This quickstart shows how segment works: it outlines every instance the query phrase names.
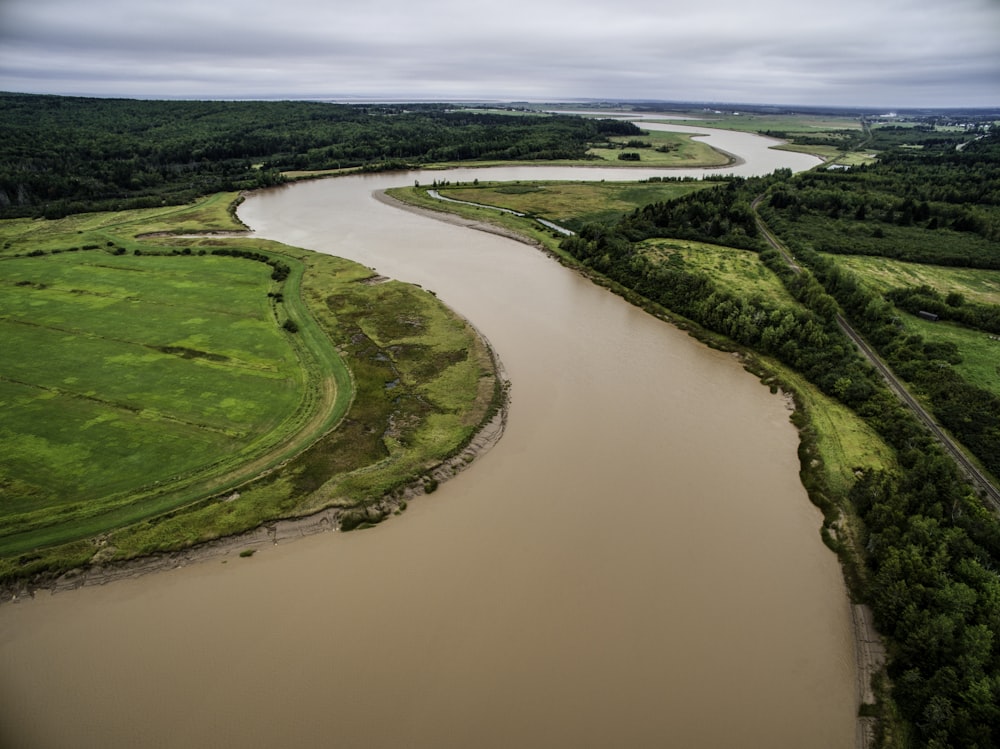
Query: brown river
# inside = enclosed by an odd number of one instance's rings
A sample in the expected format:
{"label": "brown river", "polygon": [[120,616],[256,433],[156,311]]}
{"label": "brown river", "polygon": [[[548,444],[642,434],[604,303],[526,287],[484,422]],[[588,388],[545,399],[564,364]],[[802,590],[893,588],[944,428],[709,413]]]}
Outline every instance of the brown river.
{"label": "brown river", "polygon": [[[492,341],[512,382],[512,403],[505,437],[469,469],[376,530],[346,534],[326,533],[267,548],[250,558],[216,559],[161,573],[0,606],[0,745],[6,748],[265,747],[694,747],[845,748],[854,744],[857,699],[850,608],[837,560],[820,542],[821,518],[798,481],[797,438],[783,397],[773,395],[729,355],[712,350],[581,278],[526,245],[392,208],[373,199],[372,191],[421,179],[634,178],[635,172],[502,169],[492,171],[360,176],[300,184],[251,196],[239,213],[258,235],[358,260],[385,275],[420,284],[471,320]],[[806,168],[813,161],[773,151],[740,169]]]}

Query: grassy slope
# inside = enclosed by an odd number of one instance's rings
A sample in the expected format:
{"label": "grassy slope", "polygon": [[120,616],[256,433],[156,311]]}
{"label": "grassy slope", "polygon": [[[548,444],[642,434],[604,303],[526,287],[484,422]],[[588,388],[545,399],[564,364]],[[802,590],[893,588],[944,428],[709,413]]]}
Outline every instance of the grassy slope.
{"label": "grassy slope", "polygon": [[772,304],[787,306],[796,305],[795,301],[775,274],[760,262],[756,253],[750,251],[692,241],[667,239],[653,239],[641,243],[642,251],[659,262],[682,265],[690,272],[704,273],[712,278],[714,284],[721,290],[737,295],[744,295],[750,298],[758,297]]}

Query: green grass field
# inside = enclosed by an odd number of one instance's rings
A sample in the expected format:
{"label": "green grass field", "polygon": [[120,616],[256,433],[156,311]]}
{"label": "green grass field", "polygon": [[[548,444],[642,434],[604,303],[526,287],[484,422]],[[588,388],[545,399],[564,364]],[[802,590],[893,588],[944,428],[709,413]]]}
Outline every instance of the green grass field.
{"label": "green grass field", "polygon": [[[860,119],[855,117],[819,116],[803,114],[766,114],[722,112],[709,112],[697,110],[683,113],[684,117],[697,119],[697,123],[689,123],[685,120],[673,120],[685,124],[702,125],[714,128],[766,134],[805,141],[800,143],[777,146],[778,149],[812,154],[818,156],[828,163],[850,166],[867,163],[875,160],[870,150],[854,151],[845,151],[832,142],[842,142],[846,146],[850,136],[859,134],[862,128]],[[826,140],[833,141],[829,144],[808,141]],[[663,117],[662,122],[670,122],[669,117]]]}
{"label": "green grass field", "polygon": [[[867,286],[881,293],[897,288],[927,285],[945,295],[953,292],[961,293],[968,301],[983,304],[1000,304],[1000,271],[927,265],[866,256],[836,256],[836,261],[857,276]],[[949,342],[957,345],[963,361],[955,367],[970,383],[1000,395],[1000,341],[992,339],[989,334],[944,321],[931,322],[901,311],[900,320],[907,330],[919,335],[929,342]]]}
{"label": "green grass field", "polygon": [[703,273],[711,277],[714,284],[722,291],[751,298],[757,297],[766,300],[769,305],[798,306],[776,275],[760,261],[757,253],[745,250],[684,240],[662,239],[647,240],[639,245],[642,251],[660,263],[679,264],[689,271]]}
{"label": "green grass field", "polygon": [[[420,288],[395,282],[371,284],[372,271],[349,261],[245,237],[183,237],[149,234],[206,227],[216,230],[238,230],[229,210],[234,196],[222,194],[185,207],[74,216],[58,221],[0,221],[0,333],[5,344],[0,373],[0,579],[170,549],[246,530],[273,518],[299,515],[329,505],[346,506],[377,499],[459,450],[496,402],[497,386],[490,354],[468,326]],[[225,256],[212,253],[235,250],[252,257]]]}
{"label": "green grass field", "polygon": [[[648,131],[639,136],[615,137],[608,140],[615,146],[609,147],[593,147],[587,153],[618,166],[637,166],[670,168],[724,166],[732,163],[732,158],[714,149],[705,143],[694,139],[691,134],[660,131]],[[638,161],[627,161],[619,159],[619,155],[626,152],[640,155]],[[630,141],[640,142],[648,146],[640,148],[627,146]]]}
{"label": "green grass field", "polygon": [[100,249],[0,259],[5,284],[0,285],[0,331],[6,343],[0,378],[5,416],[0,438],[6,514],[0,552],[9,553],[76,538],[171,509],[210,491],[226,488],[283,459],[287,445],[316,438],[308,433],[347,408],[351,395],[324,386],[338,368],[341,382],[350,382],[340,358],[305,344],[310,331],[295,336],[281,327],[286,318],[302,318],[301,304],[278,304],[273,294],[301,278],[301,266],[285,284],[272,281],[270,265],[241,258],[198,255],[115,254]]}
{"label": "green grass field", "polygon": [[[306,385],[287,335],[276,324],[267,293],[271,285],[267,266],[229,258],[197,257],[112,256],[102,250],[50,256],[8,259],[1,264],[4,282],[0,287],[0,331],[5,353],[0,369],[0,389],[5,417],[0,445],[6,473],[22,476],[20,504],[32,497],[49,506],[85,501],[88,497],[161,483],[199,467],[207,455],[238,452],[275,429],[302,399]],[[58,411],[58,420],[44,416]]]}
{"label": "green grass field", "polygon": [[[822,115],[802,113],[757,113],[745,111],[724,111],[705,108],[681,108],[641,113],[656,122],[688,124],[691,119],[707,127],[755,132],[777,131],[806,134],[823,134],[845,130],[861,130],[860,119],[852,116]],[[573,110],[596,117],[607,117],[611,116],[626,117],[634,111],[628,107],[615,107],[578,105]]]}
{"label": "green grass field", "polygon": [[821,393],[800,375],[778,364],[772,364],[781,380],[794,388],[808,416],[808,423],[815,436],[816,453],[821,462],[826,482],[835,497],[845,497],[856,480],[855,471],[859,469],[890,470],[895,464],[895,456],[893,451],[878,434],[852,411],[837,401]]}
{"label": "green grass field", "polygon": [[955,369],[971,384],[980,387],[1000,396],[1000,341],[983,332],[966,328],[960,325],[944,321],[930,322],[909,314],[902,312],[900,318],[906,330],[919,335],[927,342],[949,342],[956,345],[962,359],[960,364],[954,365]]}
{"label": "green grass field", "polygon": [[783,150],[811,154],[823,159],[827,167],[834,165],[843,166],[856,166],[876,162],[876,155],[869,150],[859,151],[844,151],[834,146],[824,145],[800,145],[784,144],[775,146],[775,150]]}
{"label": "green grass field", "polygon": [[944,295],[953,292],[959,292],[970,301],[987,304],[1000,304],[1000,271],[930,265],[900,261],[878,257],[837,255],[836,262],[863,278],[866,284],[881,292],[900,287],[928,285]]}
{"label": "green grass field", "polygon": [[488,183],[441,186],[436,189],[443,197],[505,208],[552,221],[567,228],[575,230],[587,223],[611,223],[637,208],[656,202],[669,200],[714,185],[710,182],[561,182],[541,181],[528,183]]}
{"label": "green grass field", "polygon": [[232,216],[231,208],[239,196],[235,193],[219,193],[207,197],[192,205],[170,206],[164,208],[76,214],[54,221],[30,219],[6,219],[0,225],[0,257],[37,250],[48,251],[69,251],[82,248],[105,248],[109,241],[130,251],[143,246],[143,242],[135,238],[137,234],[163,232],[181,234],[192,232],[232,231],[243,229]]}

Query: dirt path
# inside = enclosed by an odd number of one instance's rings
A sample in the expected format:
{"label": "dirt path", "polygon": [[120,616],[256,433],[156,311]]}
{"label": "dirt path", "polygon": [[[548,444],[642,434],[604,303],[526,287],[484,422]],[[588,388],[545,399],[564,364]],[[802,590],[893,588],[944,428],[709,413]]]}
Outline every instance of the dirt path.
{"label": "dirt path", "polygon": [[[873,624],[871,610],[867,605],[855,604],[852,608],[855,637],[856,660],[859,700],[861,705],[875,705],[876,698],[872,684],[874,676],[884,667],[886,654],[884,645]],[[858,720],[856,745],[858,749],[868,749],[875,746],[875,738],[876,718],[859,715]]]}

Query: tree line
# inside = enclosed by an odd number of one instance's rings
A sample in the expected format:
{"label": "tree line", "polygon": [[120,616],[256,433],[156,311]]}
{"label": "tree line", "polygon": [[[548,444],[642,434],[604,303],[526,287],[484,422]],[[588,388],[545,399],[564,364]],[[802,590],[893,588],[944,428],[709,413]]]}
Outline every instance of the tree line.
{"label": "tree line", "polygon": [[283,181],[282,171],[347,168],[402,168],[440,161],[583,159],[590,143],[615,135],[638,135],[641,131],[629,122],[565,116],[515,116],[474,112],[437,104],[396,106],[361,106],[299,101],[151,101],[10,94],[0,94],[0,219],[25,216],[54,218],[83,211],[152,207],[186,202],[204,194],[269,186]]}

